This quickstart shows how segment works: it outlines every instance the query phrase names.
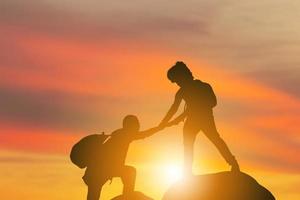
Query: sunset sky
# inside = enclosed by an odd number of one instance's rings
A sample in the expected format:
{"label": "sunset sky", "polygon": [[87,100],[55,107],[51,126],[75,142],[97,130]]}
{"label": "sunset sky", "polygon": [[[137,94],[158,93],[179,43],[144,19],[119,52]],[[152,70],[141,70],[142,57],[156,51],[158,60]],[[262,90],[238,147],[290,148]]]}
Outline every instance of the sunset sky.
{"label": "sunset sky", "polygon": [[[213,110],[219,132],[238,159],[242,169],[271,191],[278,200],[296,200],[300,199],[300,65],[300,2],[293,0],[259,0],[247,1],[225,0],[150,1],[66,0],[0,0],[0,179],[1,199],[18,200],[80,200],[85,198],[86,188],[81,178],[84,172],[69,161],[69,153],[72,145],[85,135],[104,132],[108,134],[121,126],[122,118],[129,113],[139,117],[143,130],[158,124],[172,103],[177,86],[167,80],[166,71],[178,60],[184,61],[190,68],[196,78],[211,84],[218,98],[218,106]],[[182,167],[182,123],[178,126],[168,128],[147,139],[132,143],[128,152],[127,163],[137,168],[137,182],[136,189],[158,200],[175,180],[176,172]],[[229,169],[222,157],[203,134],[199,134],[195,147],[194,174],[201,174]],[[110,199],[122,191],[120,179],[115,179],[111,185],[104,185],[102,200]]]}

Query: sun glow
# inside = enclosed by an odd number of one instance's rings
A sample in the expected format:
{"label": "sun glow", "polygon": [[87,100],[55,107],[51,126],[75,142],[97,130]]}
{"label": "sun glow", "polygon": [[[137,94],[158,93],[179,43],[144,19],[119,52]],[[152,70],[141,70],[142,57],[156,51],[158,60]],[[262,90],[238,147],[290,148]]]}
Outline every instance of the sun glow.
{"label": "sun glow", "polygon": [[165,167],[165,177],[168,182],[173,183],[179,180],[183,177],[183,174],[182,167],[178,165],[173,164],[175,165],[169,165]]}

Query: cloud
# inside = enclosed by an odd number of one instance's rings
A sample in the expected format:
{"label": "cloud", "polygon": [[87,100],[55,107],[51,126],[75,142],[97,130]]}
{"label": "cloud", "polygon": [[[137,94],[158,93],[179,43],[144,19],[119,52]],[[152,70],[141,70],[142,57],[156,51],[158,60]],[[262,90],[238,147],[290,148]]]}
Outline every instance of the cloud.
{"label": "cloud", "polygon": [[[67,92],[67,91],[27,88],[8,86],[0,86],[0,121],[4,123],[10,123],[14,126],[25,124],[29,126],[34,126],[47,129],[61,131],[69,131],[84,132],[94,130],[102,130],[111,131],[121,126],[121,121],[124,116],[128,114],[136,114],[142,118],[151,119],[142,122],[143,126],[153,122],[155,116],[164,114],[157,114],[161,106],[154,104],[165,100],[155,96],[141,96],[137,98],[136,95],[132,96],[114,96],[95,94]],[[154,102],[150,106],[149,102]]]}
{"label": "cloud", "polygon": [[24,156],[11,156],[3,157],[3,155],[0,159],[0,163],[5,164],[9,164],[14,163],[18,164],[27,163],[31,164],[40,163],[47,163],[45,164],[54,163],[64,163],[65,161],[66,160],[58,159],[47,159],[39,158]]}
{"label": "cloud", "polygon": [[1,106],[0,113],[0,117],[2,121],[21,122],[43,127],[55,129],[76,130],[83,130],[92,129],[96,127],[107,126],[112,123],[110,120],[108,115],[115,111],[108,109],[117,101],[122,103],[122,98],[115,99],[111,97],[96,96],[78,95],[64,92],[64,93],[56,91],[36,91],[27,89],[7,87],[0,87],[0,102]]}
{"label": "cloud", "polygon": [[[266,70],[268,69],[252,71],[246,74],[248,77],[252,77],[270,86],[286,92],[298,98],[300,98],[300,87],[299,89],[300,81],[300,68],[290,68],[289,66],[285,66],[280,64],[273,64],[276,66],[280,66],[276,68],[278,69],[272,69]],[[293,65],[296,66],[297,64]]]}
{"label": "cloud", "polygon": [[[140,41],[144,41],[146,39],[163,41],[172,38],[176,40],[178,36],[195,35],[207,35],[209,31],[209,22],[212,18],[211,12],[205,9],[205,7],[212,10],[213,6],[205,6],[198,11],[202,14],[195,17],[188,18],[182,17],[188,14],[186,10],[180,11],[180,7],[168,13],[162,11],[158,12],[154,11],[145,13],[137,10],[140,8],[132,8],[128,10],[121,9],[114,5],[108,6],[103,6],[102,3],[94,5],[94,9],[89,6],[93,6],[87,3],[84,7],[79,7],[67,5],[62,7],[63,2],[56,3],[44,1],[43,2],[29,1],[27,2],[16,0],[11,1],[5,0],[0,3],[2,13],[0,16],[0,24],[7,29],[15,29],[21,31],[31,31],[38,32],[42,34],[56,37],[75,38],[80,40],[89,41],[101,40],[106,37],[111,38],[129,38]],[[72,2],[75,6],[77,2]]]}

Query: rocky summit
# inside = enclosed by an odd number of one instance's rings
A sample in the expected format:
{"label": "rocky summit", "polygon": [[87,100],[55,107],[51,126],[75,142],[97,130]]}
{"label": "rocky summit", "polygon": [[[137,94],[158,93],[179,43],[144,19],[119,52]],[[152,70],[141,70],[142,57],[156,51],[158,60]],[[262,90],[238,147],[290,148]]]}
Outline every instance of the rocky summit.
{"label": "rocky summit", "polygon": [[162,200],[276,200],[272,193],[258,183],[255,179],[248,175],[242,172],[220,172],[220,173],[200,175],[198,176],[194,176],[188,179],[183,179],[171,186],[165,194]]}

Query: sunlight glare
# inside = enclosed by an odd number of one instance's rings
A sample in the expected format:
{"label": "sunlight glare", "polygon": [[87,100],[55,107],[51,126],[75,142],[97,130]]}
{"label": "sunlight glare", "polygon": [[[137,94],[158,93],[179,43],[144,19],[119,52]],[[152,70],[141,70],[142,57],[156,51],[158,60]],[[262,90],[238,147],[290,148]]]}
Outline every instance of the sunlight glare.
{"label": "sunlight glare", "polygon": [[181,179],[183,176],[182,168],[178,165],[169,165],[167,166],[166,166],[165,170],[166,178],[168,181],[169,182],[173,183]]}

